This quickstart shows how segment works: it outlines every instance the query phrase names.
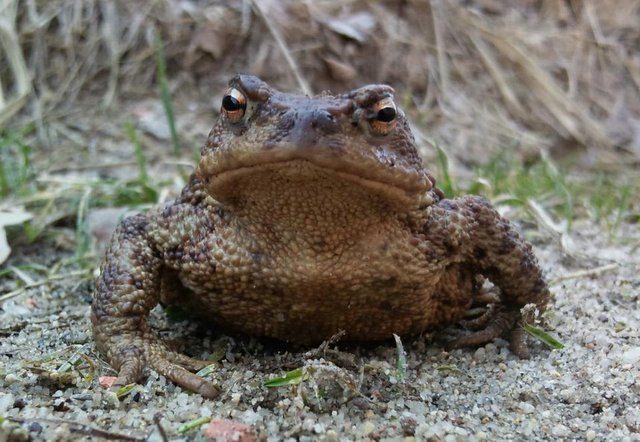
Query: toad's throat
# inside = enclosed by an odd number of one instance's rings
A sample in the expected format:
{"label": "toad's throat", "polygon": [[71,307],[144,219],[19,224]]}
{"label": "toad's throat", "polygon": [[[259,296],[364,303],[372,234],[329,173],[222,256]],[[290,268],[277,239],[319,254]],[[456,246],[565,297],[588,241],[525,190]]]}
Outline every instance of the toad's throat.
{"label": "toad's throat", "polygon": [[281,161],[264,162],[259,164],[245,165],[231,169],[223,170],[216,174],[208,175],[202,170],[203,164],[198,167],[201,176],[211,176],[206,182],[211,195],[222,202],[234,202],[240,200],[269,200],[274,204],[293,204],[296,200],[317,201],[325,201],[329,206],[339,200],[349,200],[353,203],[360,203],[362,199],[394,207],[410,208],[420,205],[424,191],[420,192],[420,186],[402,186],[388,180],[373,179],[356,171],[337,170],[331,167],[326,167],[304,159],[290,159]]}
{"label": "toad's throat", "polygon": [[234,230],[251,244],[263,244],[266,250],[275,244],[290,251],[296,262],[300,263],[333,256],[359,244],[366,239],[379,236],[381,231],[396,232],[403,230],[398,224],[398,219],[414,210],[419,203],[403,189],[343,172],[321,167],[305,160],[292,160],[244,167],[226,171],[206,181],[208,193],[216,199],[228,213],[232,213],[231,222]]}

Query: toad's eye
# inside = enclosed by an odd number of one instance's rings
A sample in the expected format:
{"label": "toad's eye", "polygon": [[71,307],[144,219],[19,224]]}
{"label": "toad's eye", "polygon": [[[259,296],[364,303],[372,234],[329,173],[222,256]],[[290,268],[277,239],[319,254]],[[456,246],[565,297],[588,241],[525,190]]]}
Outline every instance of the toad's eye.
{"label": "toad's eye", "polygon": [[222,102],[221,113],[232,123],[236,123],[240,121],[245,114],[246,106],[246,97],[241,91],[235,88],[231,88],[226,92]]}
{"label": "toad's eye", "polygon": [[370,121],[370,125],[374,133],[378,135],[385,135],[391,132],[394,127],[395,127],[397,114],[397,108],[392,98],[388,97],[377,101],[372,108],[375,116]]}

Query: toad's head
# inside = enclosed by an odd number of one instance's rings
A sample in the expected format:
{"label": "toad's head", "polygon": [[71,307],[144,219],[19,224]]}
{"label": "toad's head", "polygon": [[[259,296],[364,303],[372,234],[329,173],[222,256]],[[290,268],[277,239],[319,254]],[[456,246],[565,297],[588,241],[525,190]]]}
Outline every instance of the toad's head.
{"label": "toad's head", "polygon": [[307,193],[326,194],[327,199],[369,198],[376,202],[406,209],[424,204],[423,198],[433,185],[424,169],[405,116],[395,103],[393,89],[386,85],[368,85],[341,95],[322,94],[315,97],[279,92],[253,75],[237,75],[229,82],[229,88],[222,99],[221,116],[213,128],[203,149],[197,174],[205,183],[210,194],[224,204],[234,206],[250,199],[283,197],[290,199],[295,195],[305,198]]}

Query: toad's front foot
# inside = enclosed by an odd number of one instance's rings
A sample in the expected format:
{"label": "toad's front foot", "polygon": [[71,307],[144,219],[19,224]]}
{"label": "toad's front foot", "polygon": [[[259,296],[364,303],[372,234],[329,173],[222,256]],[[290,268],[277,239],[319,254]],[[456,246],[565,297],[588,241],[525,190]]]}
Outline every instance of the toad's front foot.
{"label": "toad's front foot", "polygon": [[520,309],[510,309],[501,304],[490,304],[489,308],[485,314],[476,319],[464,322],[464,326],[474,331],[451,342],[446,346],[449,348],[478,347],[488,343],[497,338],[502,337],[508,337],[510,342],[510,349],[517,356],[522,359],[528,359],[530,355],[527,342],[527,336],[521,325],[523,319]]}
{"label": "toad's front foot", "polygon": [[190,358],[185,355],[170,350],[157,337],[146,334],[124,335],[105,338],[97,330],[96,337],[100,350],[106,355],[109,362],[118,372],[118,376],[113,386],[118,387],[138,382],[143,378],[145,368],[149,367],[182,387],[200,394],[204,397],[213,399],[219,395],[219,389],[215,386],[201,377],[188,370],[196,371],[207,366],[209,362]]}

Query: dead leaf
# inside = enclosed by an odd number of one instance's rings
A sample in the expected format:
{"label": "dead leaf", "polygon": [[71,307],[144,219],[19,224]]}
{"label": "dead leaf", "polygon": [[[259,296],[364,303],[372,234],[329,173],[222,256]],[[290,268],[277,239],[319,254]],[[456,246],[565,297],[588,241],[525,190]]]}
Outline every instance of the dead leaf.
{"label": "dead leaf", "polygon": [[325,57],[324,60],[326,64],[329,69],[331,77],[337,80],[342,81],[349,81],[355,78],[357,74],[356,70],[351,64],[345,63],[335,58],[331,57]]}
{"label": "dead leaf", "polygon": [[362,11],[345,18],[326,18],[324,22],[331,30],[343,36],[354,40],[360,43],[363,43],[367,41],[370,33],[376,25],[376,18],[369,11]]}
{"label": "dead leaf", "polygon": [[0,211],[0,265],[7,259],[10,254],[11,250],[8,243],[4,226],[23,224],[22,223],[33,218],[33,214],[23,211],[17,210],[15,211]]}
{"label": "dead leaf", "polygon": [[192,47],[197,50],[200,50],[209,54],[215,59],[219,59],[223,54],[226,47],[225,38],[224,40],[225,35],[220,35],[220,31],[209,27],[208,27],[197,30],[192,43]]}

